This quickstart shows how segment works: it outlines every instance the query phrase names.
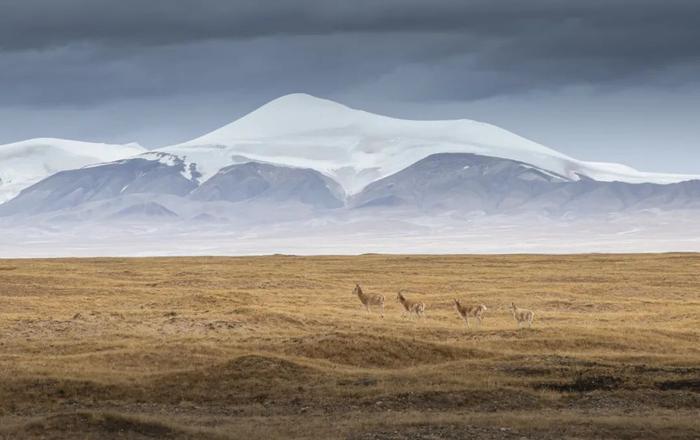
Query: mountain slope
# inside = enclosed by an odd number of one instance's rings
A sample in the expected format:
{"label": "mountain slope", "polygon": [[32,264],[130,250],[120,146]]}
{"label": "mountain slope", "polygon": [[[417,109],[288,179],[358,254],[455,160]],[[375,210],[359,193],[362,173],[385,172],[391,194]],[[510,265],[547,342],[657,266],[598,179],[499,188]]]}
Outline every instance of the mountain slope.
{"label": "mountain slope", "polygon": [[[96,159],[85,152],[104,158],[142,151],[140,147],[77,143],[71,141],[39,140],[3,147],[7,163],[19,162],[15,168],[0,163],[0,170],[11,170],[18,176],[36,175],[78,163],[82,168],[60,171],[22,191],[19,196],[0,206],[0,216],[22,216],[84,208],[92,214],[78,218],[99,218],[102,200],[118,210],[133,204],[159,203],[186,219],[204,215],[239,218],[246,209],[267,220],[315,215],[313,211],[349,207],[411,207],[428,214],[483,211],[489,213],[534,212],[555,215],[571,212],[582,214],[653,208],[666,209],[697,208],[700,200],[700,180],[687,180],[694,176],[644,174],[621,165],[582,162],[491,125],[466,120],[444,121],[407,121],[380,116],[307,95],[295,94],[276,99],[233,123],[193,141],[110,162],[87,166],[83,162]],[[124,200],[130,195],[139,195],[138,201]]]}
{"label": "mountain slope", "polygon": [[[151,152],[129,159],[93,165],[73,170],[61,171],[25,189],[16,197],[0,206],[0,216],[22,216],[61,211],[79,212],[82,208],[95,210],[95,202],[126,199],[129,195],[140,195],[138,205],[153,206],[165,196],[179,197],[178,206],[184,211],[201,208],[205,211],[192,214],[206,213],[206,208],[200,204],[225,202],[229,205],[239,202],[247,202],[245,209],[252,209],[252,205],[265,206],[267,210],[282,206],[295,204],[311,208],[330,209],[343,207],[345,198],[341,187],[331,179],[314,170],[288,167],[252,162],[225,167],[212,177],[203,182],[195,164],[186,162],[178,157],[161,152]],[[227,208],[236,210],[235,205]]]}
{"label": "mountain slope", "polygon": [[198,186],[196,180],[188,179],[185,164],[177,158],[168,158],[163,155],[157,155],[155,160],[142,157],[95,165],[73,170],[61,171],[25,189],[16,197],[0,206],[0,215],[33,214],[72,208],[89,202],[112,199],[124,195],[146,193],[185,196]]}
{"label": "mountain slope", "polygon": [[623,165],[580,161],[492,125],[468,120],[426,121],[401,120],[353,109],[331,101],[303,94],[292,94],[274,100],[236,121],[208,134],[185,143],[160,149],[196,163],[200,171],[206,176],[214,175],[222,166],[240,162],[241,155],[249,159],[314,169],[334,178],[350,194],[357,193],[371,182],[393,174],[432,154],[439,153],[470,153],[524,162],[574,181],[584,177],[602,181],[621,181],[631,183],[671,183],[698,178],[697,176],[643,173]]}
{"label": "mountain slope", "polygon": [[145,203],[137,203],[120,210],[109,217],[112,220],[139,219],[144,221],[153,220],[158,220],[162,218],[174,218],[178,217],[177,214],[158,203],[154,202],[147,202]]}
{"label": "mountain slope", "polygon": [[23,189],[42,179],[60,171],[78,168],[92,163],[113,161],[137,155],[147,150],[135,144],[121,145],[116,145],[47,138],[41,138],[8,144],[0,145],[0,203],[13,197]]}
{"label": "mountain slope", "polygon": [[350,200],[351,206],[358,208],[382,208],[407,207],[416,208],[425,213],[434,214],[447,211],[466,212],[478,211],[493,214],[532,212],[557,216],[567,213],[587,214],[617,212],[630,209],[658,208],[663,209],[700,208],[700,181],[690,181],[664,185],[656,184],[633,184],[621,182],[602,182],[586,178],[574,181],[528,164],[511,160],[464,153],[442,153],[429,156],[395,174],[372,183]]}
{"label": "mountain slope", "polygon": [[[332,101],[303,94],[291,94],[274,100],[234,122],[203,136],[182,144],[165,147],[140,156],[149,160],[171,160],[175,157],[186,165],[186,173],[196,169],[200,183],[205,181],[227,166],[255,161],[291,167],[313,169],[339,182],[346,194],[357,194],[370,183],[393,174],[432,154],[441,153],[469,153],[523,162],[573,181],[588,178],[600,181],[618,181],[630,183],[673,183],[700,178],[696,176],[648,173],[640,172],[623,165],[580,161],[492,125],[468,120],[424,121],[401,120],[350,108]],[[138,145],[109,145],[53,139],[36,139],[0,146],[0,203],[32,184],[59,171],[77,168],[94,163],[114,161],[146,152]]]}
{"label": "mountain slope", "polygon": [[191,198],[203,201],[213,201],[222,200],[232,202],[237,202],[245,200],[263,200],[285,202],[294,201],[321,208],[337,208],[344,205],[344,195],[339,185],[315,170],[274,166],[270,164],[249,162],[242,164],[232,165],[224,168],[192,192]]}

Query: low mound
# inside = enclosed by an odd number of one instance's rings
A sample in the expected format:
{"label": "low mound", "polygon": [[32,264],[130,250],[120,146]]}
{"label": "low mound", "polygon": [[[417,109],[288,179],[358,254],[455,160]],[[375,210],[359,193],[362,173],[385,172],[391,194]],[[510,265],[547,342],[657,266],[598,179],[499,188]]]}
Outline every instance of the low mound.
{"label": "low mound", "polygon": [[104,384],[89,380],[77,380],[61,378],[10,378],[6,381],[0,381],[0,401],[7,404],[18,405],[23,405],[29,402],[36,404],[49,404],[56,401],[67,400],[79,400],[99,395],[103,400],[117,400],[135,398],[143,398],[143,391],[135,387],[113,384]]}
{"label": "low mound", "polygon": [[425,364],[436,364],[458,360],[488,357],[488,353],[477,350],[463,348],[404,338],[362,334],[331,333],[327,335],[316,335],[289,339],[284,342],[280,348],[285,353],[302,357],[327,360],[334,363],[361,367],[380,368],[384,367],[393,368],[399,368],[415,366]]}
{"label": "low mound", "polygon": [[82,412],[71,414],[58,414],[6,431],[8,435],[17,436],[14,438],[39,438],[43,439],[64,438],[98,439],[109,438],[148,439],[156,438],[179,439],[201,439],[214,438],[202,432],[189,432],[181,428],[176,428],[160,422],[114,414],[101,414]]}
{"label": "low mound", "polygon": [[211,369],[213,371],[224,373],[228,377],[232,378],[259,379],[268,379],[273,378],[280,379],[285,378],[294,379],[307,376],[319,374],[316,370],[284,359],[258,355],[247,355],[236,358],[233,360]]}
{"label": "low mound", "polygon": [[152,382],[152,394],[168,401],[220,401],[235,402],[255,400],[264,400],[268,397],[284,397],[290,395],[289,391],[304,386],[314,386],[329,383],[332,379],[324,372],[280,358],[257,355],[246,355],[209,368],[165,375]]}
{"label": "low mound", "polygon": [[176,218],[179,216],[174,212],[160,204],[155,202],[148,202],[144,203],[140,203],[129,206],[117,212],[109,218],[113,219],[148,218]]}

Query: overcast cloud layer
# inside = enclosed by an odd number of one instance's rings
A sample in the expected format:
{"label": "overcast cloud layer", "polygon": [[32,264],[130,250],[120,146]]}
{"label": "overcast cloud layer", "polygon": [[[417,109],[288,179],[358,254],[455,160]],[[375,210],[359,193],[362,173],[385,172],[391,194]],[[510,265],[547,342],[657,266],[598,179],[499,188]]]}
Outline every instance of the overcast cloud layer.
{"label": "overcast cloud layer", "polygon": [[4,0],[0,6],[0,143],[43,135],[118,142],[137,141],[150,147],[185,140],[225,124],[278,95],[301,91],[335,99],[357,107],[409,118],[472,118],[491,122],[583,159],[622,161],[650,170],[700,173],[700,3],[693,0],[607,0],[579,2],[547,0],[414,1],[410,0],[313,1],[151,0]]}

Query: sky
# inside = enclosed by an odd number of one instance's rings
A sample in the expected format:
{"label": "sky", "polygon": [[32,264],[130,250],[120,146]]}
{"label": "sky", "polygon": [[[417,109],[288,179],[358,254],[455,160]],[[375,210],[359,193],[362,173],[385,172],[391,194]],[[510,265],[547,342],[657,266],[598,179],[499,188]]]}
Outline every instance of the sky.
{"label": "sky", "polygon": [[304,92],[377,113],[412,119],[473,119],[492,123],[580,159],[621,162],[647,171],[700,173],[700,2],[693,0],[527,0],[297,0],[0,0],[0,144],[35,137],[57,137],[117,143],[136,142],[151,148],[189,140],[230,122],[272,99],[288,93]]}

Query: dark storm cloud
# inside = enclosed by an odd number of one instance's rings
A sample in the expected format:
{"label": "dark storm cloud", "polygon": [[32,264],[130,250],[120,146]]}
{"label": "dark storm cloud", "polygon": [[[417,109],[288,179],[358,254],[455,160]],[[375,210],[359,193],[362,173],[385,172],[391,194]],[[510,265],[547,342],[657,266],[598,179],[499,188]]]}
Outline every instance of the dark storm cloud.
{"label": "dark storm cloud", "polygon": [[624,82],[654,81],[652,73],[675,68],[674,81],[681,83],[697,80],[696,67],[700,56],[700,2],[692,0],[593,0],[577,2],[560,0],[355,0],[351,2],[320,0],[273,1],[255,0],[6,0],[0,3],[0,84],[6,92],[0,99],[3,105],[68,103],[89,104],[121,98],[197,94],[244,85],[248,91],[260,87],[272,93],[300,90],[331,95],[354,89],[362,93],[396,99],[473,99],[580,83],[625,86]]}
{"label": "dark storm cloud", "polygon": [[453,32],[476,37],[465,42],[470,46],[481,44],[484,40],[503,43],[500,47],[509,55],[532,56],[567,55],[571,57],[680,58],[698,56],[700,3],[693,0],[599,0],[577,1],[553,0],[355,0],[351,2],[320,0],[118,0],[5,0],[0,7],[0,46],[6,50],[43,48],[79,42],[96,42],[113,45],[147,45],[175,44],[212,39],[234,39],[276,35],[320,35],[339,32],[371,32],[380,33],[403,32]]}
{"label": "dark storm cloud", "polygon": [[[421,0],[355,0],[351,2],[319,0],[274,1],[250,0],[6,0],[0,4],[0,49],[10,61],[14,52],[39,51],[39,55],[71,46],[90,46],[80,55],[85,63],[103,63],[102,68],[112,68],[115,76],[121,75],[119,63],[127,62],[137,51],[158,58],[168,57],[153,51],[153,47],[183,46],[183,57],[191,45],[205,48],[210,41],[238,43],[258,38],[278,38],[282,47],[294,36],[314,36],[318,40],[308,49],[323,52],[333,48],[327,40],[328,35],[342,35],[347,39],[356,39],[361,34],[367,46],[378,46],[392,52],[378,54],[369,47],[354,47],[355,55],[344,52],[328,53],[328,63],[343,64],[343,57],[355,58],[362,64],[382,63],[383,56],[393,59],[398,67],[443,60],[449,68],[435,76],[448,79],[466,70],[492,77],[492,84],[484,84],[482,95],[490,95],[493,88],[507,90],[526,86],[532,77],[554,82],[605,81],[675,64],[691,62],[700,58],[700,2],[692,0],[593,0],[577,2],[560,0]],[[246,59],[252,51],[239,43],[240,59]],[[213,58],[225,70],[235,62]],[[47,62],[61,63],[61,59],[48,54]],[[66,65],[57,64],[58,80]],[[337,38],[332,41],[340,50],[343,44]],[[28,75],[20,69],[15,74],[20,77]],[[157,88],[145,86],[157,95]],[[280,64],[276,58],[268,63]]]}
{"label": "dark storm cloud", "polygon": [[[497,99],[502,107],[486,115],[494,122],[509,112],[508,99],[521,99],[524,94],[550,94],[580,87],[598,91],[647,93],[684,88],[696,91],[700,85],[700,0],[679,0],[247,0],[0,0],[0,117],[0,143],[37,135],[50,135],[109,140],[141,140],[149,145],[170,142],[201,134],[283,94],[301,91],[335,99],[361,108],[390,110],[401,116],[423,118],[429,103],[457,103],[468,105],[488,99]],[[440,117],[469,117],[457,111]],[[172,128],[172,116],[177,115],[177,128]],[[508,123],[522,119],[517,113]]]}
{"label": "dark storm cloud", "polygon": [[11,84],[0,97],[0,103],[7,105],[36,104],[92,104],[115,99],[134,97],[143,98],[187,94],[228,93],[232,91],[263,95],[270,99],[293,90],[326,95],[364,84],[370,78],[377,78],[394,70],[396,66],[414,62],[419,57],[414,48],[421,43],[440,44],[444,37],[432,36],[427,39],[410,34],[402,35],[400,39],[377,39],[370,35],[362,34],[350,39],[338,34],[319,38],[314,36],[272,37],[241,41],[209,41],[178,45],[139,48],[135,50],[106,50],[89,45],[72,45],[47,51],[20,51],[0,55],[0,84]]}

